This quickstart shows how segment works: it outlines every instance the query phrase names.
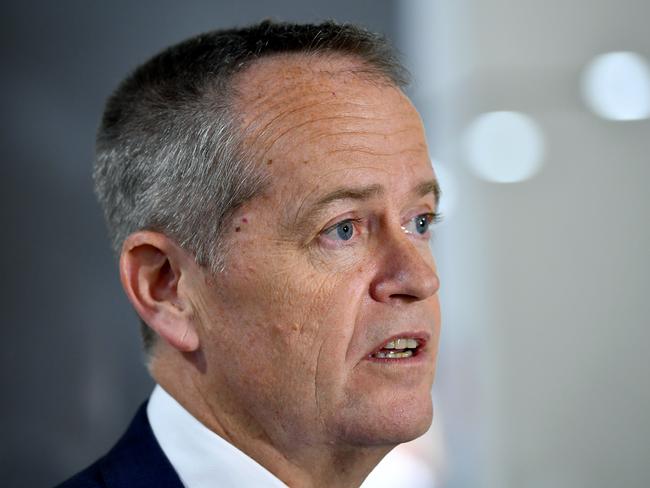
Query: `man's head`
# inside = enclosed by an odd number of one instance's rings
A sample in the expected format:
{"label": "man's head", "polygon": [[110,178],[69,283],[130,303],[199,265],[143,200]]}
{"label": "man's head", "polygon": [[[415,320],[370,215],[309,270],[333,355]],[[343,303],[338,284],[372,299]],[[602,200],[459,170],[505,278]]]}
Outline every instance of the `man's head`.
{"label": "man's head", "polygon": [[[243,437],[273,448],[289,459],[298,459],[311,449],[327,446],[333,451],[392,446],[422,434],[431,422],[431,393],[439,331],[438,278],[429,245],[431,223],[436,215],[438,187],[430,164],[420,117],[400,89],[402,72],[381,41],[359,29],[328,24],[320,26],[286,26],[266,23],[251,29],[204,35],[156,57],[126,82],[110,102],[99,139],[98,186],[121,257],[120,266],[123,285],[140,316],[158,336],[151,368],[156,379],[201,419],[237,444]],[[238,53],[228,58],[227,47]]]}
{"label": "man's head", "polygon": [[[210,32],[193,38],[165,50],[142,65],[124,80],[108,101],[97,138],[95,177],[96,192],[104,210],[114,250],[119,256],[125,238],[137,230],[148,229],[162,232],[194,255],[198,263],[217,271],[221,266],[225,248],[222,230],[234,209],[260,192],[265,182],[265,170],[252,159],[244,140],[239,114],[233,108],[236,87],[232,79],[258,60],[280,53],[301,53],[307,56],[325,56],[348,55],[358,60],[355,70],[389,80],[398,87],[406,84],[406,73],[384,40],[355,26],[328,22],[316,25],[279,24],[266,21],[246,28]],[[154,346],[155,334],[143,323],[143,341],[147,353]]]}

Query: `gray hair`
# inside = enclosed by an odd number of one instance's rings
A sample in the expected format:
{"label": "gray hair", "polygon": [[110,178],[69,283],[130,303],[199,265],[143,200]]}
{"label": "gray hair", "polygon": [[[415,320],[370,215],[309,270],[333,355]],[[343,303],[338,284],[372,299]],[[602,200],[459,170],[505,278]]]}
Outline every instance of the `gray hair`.
{"label": "gray hair", "polygon": [[[245,150],[234,102],[233,78],[257,60],[274,54],[289,53],[346,55],[357,58],[367,72],[401,87],[406,85],[407,73],[383,38],[356,26],[328,21],[320,24],[294,24],[265,21],[248,27],[215,31],[196,36],[161,52],[140,66],[123,81],[108,100],[97,137],[94,178],[96,194],[103,209],[114,251],[119,255],[125,237],[139,230],[154,230],[166,235],[195,256],[197,263],[216,273],[223,267],[224,229],[235,209],[264,190],[266,179],[263,168]],[[154,332],[143,323],[142,332],[145,350],[149,352],[155,340]]]}

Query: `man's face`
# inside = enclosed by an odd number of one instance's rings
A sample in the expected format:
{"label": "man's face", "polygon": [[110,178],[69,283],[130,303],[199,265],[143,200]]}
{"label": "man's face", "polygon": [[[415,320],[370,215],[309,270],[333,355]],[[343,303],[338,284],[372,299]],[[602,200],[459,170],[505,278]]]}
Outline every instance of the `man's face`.
{"label": "man's face", "polygon": [[[196,297],[206,380],[215,391],[210,401],[235,419],[244,419],[249,429],[277,443],[296,448],[302,445],[390,445],[409,440],[427,431],[432,415],[430,391],[434,376],[439,329],[438,277],[429,246],[431,230],[426,230],[437,203],[432,190],[434,179],[419,115],[398,88],[340,71],[350,61],[309,61],[288,57],[259,62],[242,77],[238,104],[245,112],[243,123],[257,160],[271,175],[268,191],[239,208],[226,235],[230,245],[223,272],[202,282]],[[392,341],[397,349],[381,349]]]}

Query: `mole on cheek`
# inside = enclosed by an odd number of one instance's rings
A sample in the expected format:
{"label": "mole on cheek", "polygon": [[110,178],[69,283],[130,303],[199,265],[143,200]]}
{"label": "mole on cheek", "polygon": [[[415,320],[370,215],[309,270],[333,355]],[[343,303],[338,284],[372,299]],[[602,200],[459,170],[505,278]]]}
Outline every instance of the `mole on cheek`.
{"label": "mole on cheek", "polygon": [[241,228],[240,227],[236,227],[235,230],[235,232],[240,232]]}
{"label": "mole on cheek", "polygon": [[294,322],[291,326],[291,329],[295,332],[296,332],[302,329],[299,323]]}

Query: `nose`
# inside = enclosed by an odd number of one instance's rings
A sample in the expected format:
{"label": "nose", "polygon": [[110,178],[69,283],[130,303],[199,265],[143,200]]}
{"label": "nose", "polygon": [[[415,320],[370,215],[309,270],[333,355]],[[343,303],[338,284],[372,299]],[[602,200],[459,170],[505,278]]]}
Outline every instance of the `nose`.
{"label": "nose", "polygon": [[[426,255],[430,250],[423,251],[422,247],[413,242],[411,237],[403,234],[391,236],[378,250],[381,257],[377,272],[370,286],[371,297],[376,301],[385,303],[404,302],[408,303],[423,300],[435,294],[439,289],[440,284],[433,260]],[[379,251],[383,248],[383,252]]]}

